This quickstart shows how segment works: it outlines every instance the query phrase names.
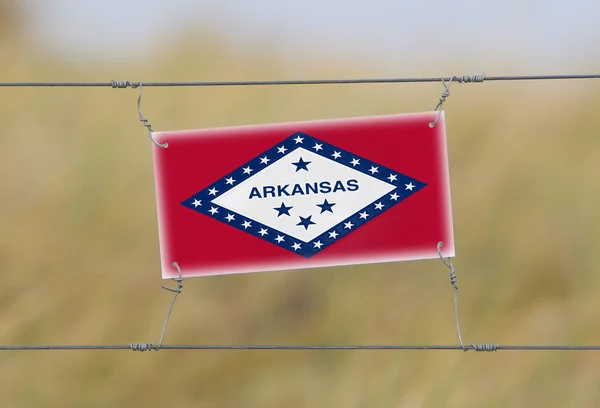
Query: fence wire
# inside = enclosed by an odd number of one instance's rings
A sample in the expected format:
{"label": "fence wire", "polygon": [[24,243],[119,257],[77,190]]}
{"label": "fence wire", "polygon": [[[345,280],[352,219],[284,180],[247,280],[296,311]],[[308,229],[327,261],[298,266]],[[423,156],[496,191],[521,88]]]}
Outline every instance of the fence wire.
{"label": "fence wire", "polygon": [[[454,291],[456,327],[460,345],[200,345],[166,345],[162,342],[173,306],[182,286],[181,272],[178,266],[179,278],[174,280],[178,285],[176,289],[164,288],[175,293],[162,330],[158,344],[142,343],[135,343],[123,345],[0,345],[0,351],[62,351],[85,350],[128,350],[140,352],[166,350],[375,350],[430,350],[491,352],[500,351],[600,351],[600,345],[510,345],[488,344],[463,344],[458,323],[458,315],[456,293],[456,275],[450,260],[444,261],[440,251],[440,256],[445,265],[450,268],[450,276]],[[140,88],[140,96],[138,100],[138,111],[142,87],[196,87],[241,86],[303,85],[368,84],[399,83],[425,83],[442,82],[448,93],[451,82],[466,83],[481,83],[485,81],[569,80],[574,79],[600,79],[600,74],[529,75],[511,76],[487,76],[483,75],[468,76],[384,78],[325,79],[303,80],[265,80],[243,81],[167,81],[161,82],[123,81],[113,80],[109,82],[0,82],[0,87],[109,87],[115,89]],[[438,109],[445,100],[444,95],[438,105]],[[140,120],[145,120],[140,110]],[[151,136],[151,127],[148,132]]]}
{"label": "fence wire", "polygon": [[164,345],[142,344],[116,345],[27,345],[0,346],[0,351],[16,351],[51,350],[55,351],[78,350],[126,350],[139,351],[178,350],[306,350],[413,350],[442,350],[490,352],[497,351],[600,351],[600,345],[592,345],[586,346],[582,345],[572,346],[550,345],[508,345],[484,344],[462,345]]}
{"label": "fence wire", "polygon": [[541,80],[588,79],[600,79],[600,74],[576,74],[542,75],[488,76],[482,75],[448,76],[444,77],[418,77],[374,78],[326,79],[286,80],[260,80],[238,81],[165,81],[161,82],[123,81],[97,82],[0,82],[0,87],[86,87],[137,88],[141,82],[145,87],[203,87],[226,86],[261,86],[284,85],[309,85],[362,84],[393,83],[424,83],[441,82],[476,83],[492,81],[518,81]]}

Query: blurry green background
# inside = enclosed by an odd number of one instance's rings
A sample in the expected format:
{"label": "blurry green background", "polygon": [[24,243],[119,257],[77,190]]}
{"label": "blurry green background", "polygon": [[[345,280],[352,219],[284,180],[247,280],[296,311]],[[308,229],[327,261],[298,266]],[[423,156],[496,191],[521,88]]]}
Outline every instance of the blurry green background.
{"label": "blurry green background", "polygon": [[[161,289],[151,144],[136,115],[137,90],[101,88],[0,88],[0,268],[0,344],[124,344],[157,341],[172,294]],[[534,344],[600,344],[600,282],[598,250],[600,246],[600,154],[598,84],[592,80],[455,84],[445,106],[455,231],[461,326],[465,343]],[[121,351],[0,352],[0,405],[4,407],[463,407],[600,407],[600,354],[596,352],[309,351],[166,351],[143,353]],[[448,271],[439,260],[379,265],[196,278],[186,281],[171,318],[165,344],[457,344]],[[183,29],[176,38],[157,44],[155,52],[143,52],[135,57],[73,58],[36,44],[31,34],[36,28],[16,1],[0,0],[0,81],[220,80],[452,75],[485,73],[489,75],[546,73],[559,70],[505,51],[492,61],[479,60],[476,53],[434,59],[430,48],[412,55],[410,64],[358,52],[337,54],[324,48],[303,49],[291,60],[274,41],[244,46],[216,20]],[[380,85],[202,88],[145,88],[143,111],[157,131],[426,111],[433,109],[443,89],[441,84],[391,84]],[[570,70],[598,73],[597,55],[582,55]],[[143,24],[132,14],[129,19],[131,26]]]}

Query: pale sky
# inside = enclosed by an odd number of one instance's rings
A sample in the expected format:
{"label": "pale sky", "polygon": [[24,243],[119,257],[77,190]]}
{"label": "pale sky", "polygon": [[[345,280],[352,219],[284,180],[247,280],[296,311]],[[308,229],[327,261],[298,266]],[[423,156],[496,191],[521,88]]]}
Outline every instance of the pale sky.
{"label": "pale sky", "polygon": [[283,49],[301,46],[306,49],[317,48],[328,53],[346,53],[376,52],[388,59],[409,66],[415,62],[408,58],[420,50],[423,63],[427,58],[461,56],[492,66],[512,58],[540,72],[561,72],[574,67],[590,67],[585,72],[599,71],[600,64],[600,1],[588,0],[508,0],[492,2],[459,0],[448,1],[354,0],[309,0],[295,1],[273,0],[97,0],[25,0],[34,16],[35,28],[33,34],[40,46],[72,56],[117,54],[125,55],[151,48],[155,42],[168,42],[171,34],[186,25],[201,27],[219,22],[238,44],[250,47],[275,42]]}

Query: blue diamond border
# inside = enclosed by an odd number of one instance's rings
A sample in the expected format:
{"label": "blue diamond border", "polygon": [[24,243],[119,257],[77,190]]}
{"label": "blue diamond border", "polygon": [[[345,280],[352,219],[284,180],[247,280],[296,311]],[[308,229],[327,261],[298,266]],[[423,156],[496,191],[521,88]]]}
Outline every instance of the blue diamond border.
{"label": "blue diamond border", "polygon": [[[302,132],[295,132],[290,136],[223,177],[181,202],[183,206],[219,221],[306,258],[310,258],[395,206],[402,201],[426,187],[426,183],[398,172],[343,149],[334,146]],[[325,158],[337,162],[394,186],[397,188],[379,198],[328,230],[308,243],[299,240],[287,234],[211,202],[237,185],[267,168],[279,160],[295,151],[298,147],[302,147]],[[411,191],[404,186],[411,183],[415,186]],[[373,173],[368,170],[375,166],[379,172]],[[396,180],[390,182],[389,175],[396,175]],[[365,219],[360,216],[366,211],[369,216]],[[398,196],[397,201],[391,198],[395,192]],[[338,152],[341,157],[334,158],[334,152]],[[352,165],[353,159],[358,160],[359,164]],[[234,183],[226,182],[233,177]],[[270,160],[265,165],[265,156]],[[200,205],[193,204],[200,200]],[[217,190],[213,195],[209,192]],[[322,245],[315,246],[319,241]],[[285,150],[282,154],[283,146]]]}

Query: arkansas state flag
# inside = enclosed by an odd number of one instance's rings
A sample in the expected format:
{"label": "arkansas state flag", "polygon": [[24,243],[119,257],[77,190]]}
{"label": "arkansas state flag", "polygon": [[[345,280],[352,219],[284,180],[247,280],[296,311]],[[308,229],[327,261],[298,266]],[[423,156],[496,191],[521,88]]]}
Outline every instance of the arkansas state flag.
{"label": "arkansas state flag", "polygon": [[454,257],[454,246],[444,116],[431,128],[436,112],[356,118],[154,133],[157,143],[169,143],[166,149],[153,145],[162,275],[164,279],[178,277],[172,262],[178,262],[184,277],[308,268],[438,258],[437,243],[443,241],[442,256]]}

